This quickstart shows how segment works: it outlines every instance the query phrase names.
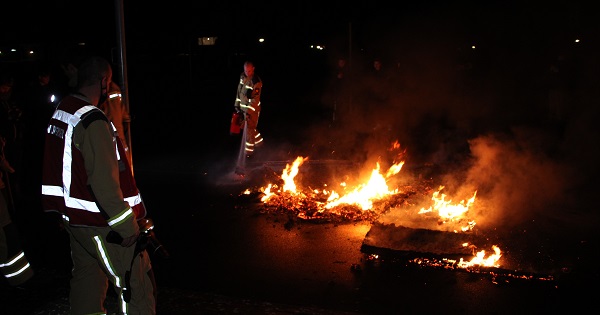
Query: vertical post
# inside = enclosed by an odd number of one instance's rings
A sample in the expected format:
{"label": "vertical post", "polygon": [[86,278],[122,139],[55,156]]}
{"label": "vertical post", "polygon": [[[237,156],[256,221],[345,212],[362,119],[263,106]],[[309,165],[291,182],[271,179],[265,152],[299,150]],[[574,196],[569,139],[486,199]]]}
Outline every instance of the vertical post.
{"label": "vertical post", "polygon": [[126,110],[130,117],[130,121],[125,123],[124,124],[127,139],[122,139],[127,142],[129,149],[129,154],[132,173],[133,171],[132,144],[131,137],[131,115],[129,103],[128,82],[127,71],[126,48],[124,20],[124,11],[123,0],[115,0],[115,9],[116,15],[115,19],[117,24],[117,34],[119,51],[120,71],[119,73],[122,85],[121,87],[122,97]]}
{"label": "vertical post", "polygon": [[351,67],[352,65],[352,24],[350,21],[348,24],[348,61],[349,65],[347,66]]}
{"label": "vertical post", "polygon": [[[353,70],[352,53],[352,24],[350,21],[348,24],[348,72],[352,77],[354,74]],[[352,94],[353,88],[352,86],[349,90],[350,95],[346,96],[348,102],[347,106],[347,110],[353,111],[353,104],[352,106],[353,99]],[[346,81],[346,84],[348,84],[348,81]]]}

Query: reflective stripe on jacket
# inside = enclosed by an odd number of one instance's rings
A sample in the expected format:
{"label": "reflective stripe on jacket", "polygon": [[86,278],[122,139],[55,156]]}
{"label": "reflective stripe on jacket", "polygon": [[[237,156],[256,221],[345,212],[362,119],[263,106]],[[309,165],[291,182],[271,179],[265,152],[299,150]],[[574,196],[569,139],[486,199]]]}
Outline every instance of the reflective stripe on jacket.
{"label": "reflective stripe on jacket", "polygon": [[259,76],[255,74],[252,78],[247,77],[245,73],[241,73],[240,77],[240,81],[238,85],[236,98],[234,106],[236,109],[240,109],[245,112],[251,111],[255,111],[255,112],[260,110],[260,100],[262,85],[262,81]]}
{"label": "reflective stripe on jacket", "polygon": [[[52,116],[47,129],[42,191],[43,210],[47,212],[59,212],[68,218],[70,225],[79,226],[115,226],[134,215],[137,220],[145,217],[146,211],[131,171],[121,140],[118,136],[113,124],[109,122],[103,112],[96,107],[78,98],[71,96],[64,99]],[[130,208],[111,217],[100,207],[88,182],[83,155],[73,143],[73,134],[76,127],[83,122],[85,126],[98,119],[106,120],[113,128],[119,171],[120,185],[124,200],[129,204]]]}

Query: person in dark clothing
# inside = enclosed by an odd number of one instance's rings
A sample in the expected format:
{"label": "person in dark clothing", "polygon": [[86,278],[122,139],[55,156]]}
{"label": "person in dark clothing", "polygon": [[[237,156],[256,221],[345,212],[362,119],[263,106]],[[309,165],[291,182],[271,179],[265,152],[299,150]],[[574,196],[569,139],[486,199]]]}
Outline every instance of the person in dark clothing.
{"label": "person in dark clothing", "polygon": [[351,80],[353,79],[347,59],[343,57],[339,57],[337,60],[332,78],[333,106],[332,122],[337,123],[349,117],[347,116],[354,114],[355,109],[352,105],[352,97]]}
{"label": "person in dark clothing", "polygon": [[21,167],[23,134],[22,121],[23,112],[13,92],[15,81],[14,76],[9,73],[0,74],[0,140],[3,144],[3,148],[2,153],[8,161],[10,161],[15,171],[10,173],[4,172],[4,182],[6,183],[7,201],[13,204],[13,195],[18,193],[21,189],[19,180]]}

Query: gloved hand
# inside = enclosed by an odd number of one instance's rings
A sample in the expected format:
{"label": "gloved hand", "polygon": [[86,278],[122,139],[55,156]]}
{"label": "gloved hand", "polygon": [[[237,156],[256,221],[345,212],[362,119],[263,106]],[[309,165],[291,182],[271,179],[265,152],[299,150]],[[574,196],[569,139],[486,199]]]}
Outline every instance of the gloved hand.
{"label": "gloved hand", "polygon": [[110,231],[107,236],[107,242],[115,244],[119,244],[124,247],[129,247],[136,243],[139,237],[139,232],[136,233],[126,238],[122,238],[118,233],[114,231]]}
{"label": "gloved hand", "polygon": [[121,241],[121,246],[125,247],[129,247],[135,244],[138,239],[139,235],[139,233],[137,233],[127,238],[123,239],[122,243]]}

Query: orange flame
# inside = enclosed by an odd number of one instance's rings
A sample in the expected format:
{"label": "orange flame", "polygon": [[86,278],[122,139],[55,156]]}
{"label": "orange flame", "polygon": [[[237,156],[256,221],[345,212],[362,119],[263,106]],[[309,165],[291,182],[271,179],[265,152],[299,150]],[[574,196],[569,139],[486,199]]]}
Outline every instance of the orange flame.
{"label": "orange flame", "polygon": [[369,181],[364,185],[360,185],[351,192],[341,197],[336,192],[332,192],[325,207],[325,208],[330,209],[341,204],[354,204],[358,206],[363,210],[370,210],[373,206],[372,200],[382,198],[388,195],[394,194],[398,192],[397,189],[389,192],[385,177],[387,178],[398,173],[401,169],[404,163],[405,162],[401,162],[393,165],[386,173],[386,177],[380,174],[380,166],[377,162],[377,167],[372,172]]}
{"label": "orange flame", "polygon": [[[434,204],[427,209],[423,208],[420,209],[419,214],[432,212],[433,211],[437,211],[437,213],[441,218],[445,220],[450,221],[456,220],[463,217],[464,214],[468,211],[470,206],[474,203],[477,192],[476,190],[474,194],[466,203],[463,199],[457,204],[452,204],[452,200],[446,200],[446,195],[442,193],[440,198],[440,193],[444,186],[440,186],[438,191],[434,192],[431,199],[433,200]],[[475,225],[475,221],[470,221],[468,227],[463,228],[463,230],[470,229]]]}
{"label": "orange flame", "polygon": [[308,160],[308,157],[305,158],[298,156],[291,166],[288,164],[286,164],[286,168],[284,169],[281,177],[284,181],[283,191],[294,193],[296,193],[296,185],[294,181],[295,176],[298,174],[299,166],[301,166],[304,162]]}
{"label": "orange flame", "polygon": [[[336,191],[329,189],[313,189],[312,193],[327,196],[327,203],[317,202],[326,209],[331,209],[342,204],[356,205],[363,210],[369,210],[373,208],[373,201],[398,193],[398,189],[389,190],[386,179],[399,173],[405,163],[403,161],[393,165],[385,172],[385,176],[380,173],[380,164],[377,163],[376,168],[371,171],[371,175],[367,183],[360,185],[350,192],[342,196]],[[462,200],[458,203],[452,203],[452,200],[447,200],[447,195],[440,192],[446,187],[441,186],[433,194],[431,199],[434,203],[428,208],[421,208],[418,214],[431,213],[435,212],[443,221],[458,221],[464,218],[469,209],[474,203],[477,192],[476,190],[472,197],[466,201]],[[284,192],[292,194],[297,198],[303,198],[307,196],[298,191],[294,180],[299,172],[299,168],[308,158],[298,156],[292,164],[286,164],[281,176],[284,182],[283,188],[279,190],[277,185],[269,184],[261,190],[264,195],[260,200],[265,203],[279,193]],[[462,257],[456,265],[461,268],[467,268],[475,266],[498,267],[498,262],[502,255],[500,248],[495,245],[491,247],[495,253],[486,258],[484,250],[477,252],[471,261],[465,261]],[[472,230],[476,222],[472,220],[467,222],[467,226],[462,228],[463,232]],[[346,190],[347,184],[343,182],[338,185]],[[462,246],[469,246],[467,243]]]}
{"label": "orange flame", "polygon": [[466,268],[474,266],[499,267],[498,262],[502,255],[499,247],[493,244],[492,248],[494,251],[494,253],[487,257],[485,257],[485,250],[482,250],[476,254],[476,256],[470,261],[465,261],[461,258],[458,266],[462,268]]}

